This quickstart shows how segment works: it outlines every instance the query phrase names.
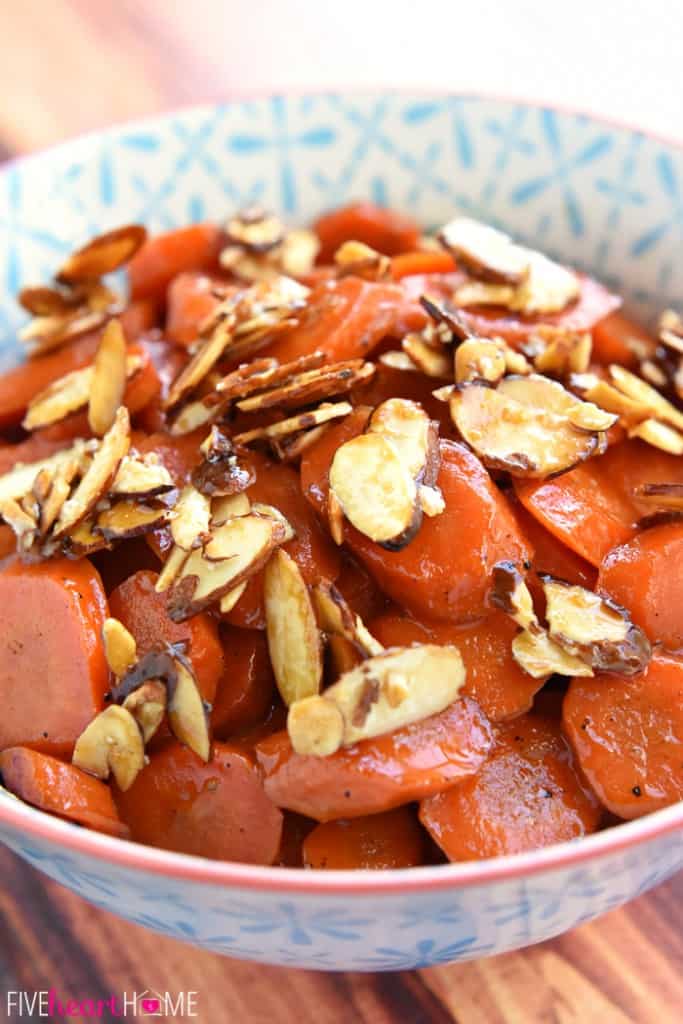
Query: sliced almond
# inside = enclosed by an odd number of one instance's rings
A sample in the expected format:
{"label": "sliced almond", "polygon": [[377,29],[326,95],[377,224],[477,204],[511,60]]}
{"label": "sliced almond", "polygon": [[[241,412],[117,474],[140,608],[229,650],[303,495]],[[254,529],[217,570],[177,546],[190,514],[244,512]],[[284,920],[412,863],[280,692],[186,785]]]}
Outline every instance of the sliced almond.
{"label": "sliced almond", "polygon": [[330,489],[328,494],[327,507],[329,534],[336,545],[341,546],[344,541],[344,515],[342,506],[334,491]]}
{"label": "sliced almond", "polygon": [[184,621],[220,599],[263,567],[279,540],[280,535],[273,520],[261,517],[249,515],[231,519],[213,532],[211,539],[204,548],[192,551],[170,590],[167,603],[170,617],[177,622]]}
{"label": "sliced almond", "polygon": [[455,378],[458,383],[481,380],[493,383],[500,381],[507,371],[507,367],[505,355],[505,347],[499,343],[490,339],[473,337],[459,344],[456,350],[455,357]]}
{"label": "sliced almond", "polygon": [[659,339],[663,345],[682,356],[683,354],[683,320],[678,313],[670,309],[664,311],[660,317],[659,326]]}
{"label": "sliced almond", "polygon": [[634,497],[640,501],[664,511],[683,511],[683,483],[651,483],[641,485],[634,490]]}
{"label": "sliced almond", "polygon": [[439,329],[443,331],[440,337],[442,341],[454,340],[463,341],[472,337],[472,333],[463,314],[456,308],[440,298],[422,294],[419,299],[420,303]]}
{"label": "sliced almond", "polygon": [[[32,399],[27,409],[22,425],[27,430],[36,430],[60,421],[72,413],[84,408],[88,404],[94,384],[94,366],[87,366],[81,369],[70,372],[52,383]],[[126,359],[125,370],[127,377],[132,377],[138,370],[141,364],[140,356],[134,355]]]}
{"label": "sliced almond", "polygon": [[222,525],[228,520],[232,518],[249,514],[251,507],[250,501],[246,493],[240,492],[241,493],[216,498],[211,501],[211,525],[212,529]]}
{"label": "sliced almond", "polygon": [[155,584],[155,592],[162,593],[168,590],[180,572],[188,556],[188,551],[176,545],[170,551]]}
{"label": "sliced almond", "polygon": [[381,353],[378,361],[382,364],[392,369],[410,372],[420,372],[420,368],[410,357],[406,351],[391,350],[386,352]]}
{"label": "sliced almond", "polygon": [[353,275],[375,281],[389,280],[391,268],[391,260],[386,256],[362,242],[354,240],[348,240],[337,249],[334,255],[334,261],[339,270],[339,276]]}
{"label": "sliced almond", "polygon": [[104,780],[112,773],[119,788],[124,792],[129,789],[144,766],[144,746],[141,731],[135,719],[129,711],[117,705],[111,705],[95,717],[76,741],[72,761],[75,766],[88,773]]}
{"label": "sliced almond", "polygon": [[254,205],[238,213],[227,222],[226,233],[231,244],[243,247],[256,253],[262,253],[274,248],[282,242],[285,234],[285,229],[279,218]]}
{"label": "sliced almond", "polygon": [[533,604],[533,600],[527,585],[514,562],[504,561],[494,565],[492,575],[493,587],[489,594],[489,600],[492,605],[504,612],[526,631],[535,632],[540,628]]}
{"label": "sliced almond", "polygon": [[266,632],[271,662],[278,689],[286,705],[318,693],[322,678],[322,656],[320,635],[308,590],[296,562],[280,548],[271,557],[266,567],[264,581],[264,598],[266,622]]}
{"label": "sliced almond", "polygon": [[526,673],[537,679],[556,674],[572,677],[593,677],[594,671],[584,660],[570,654],[550,637],[545,630],[532,632],[522,631],[512,640],[512,653],[515,660]]}
{"label": "sliced almond", "polygon": [[38,525],[35,517],[18,502],[12,498],[0,499],[0,518],[11,528],[18,540],[27,537],[33,537]]}
{"label": "sliced almond", "polygon": [[171,534],[176,545],[186,551],[198,546],[199,542],[208,534],[211,517],[211,500],[191,485],[186,485],[181,492],[175,506],[171,522]]}
{"label": "sliced almond", "polygon": [[238,401],[237,408],[243,412],[254,412],[272,408],[281,408],[286,409],[304,406],[347,391],[356,386],[367,381],[375,372],[374,365],[359,359],[325,366],[292,376],[277,387]]}
{"label": "sliced almond", "polygon": [[98,514],[94,532],[101,533],[108,542],[118,541],[130,539],[144,535],[165,525],[169,518],[169,511],[164,508],[151,508],[129,500],[123,500],[117,502],[107,509]]}
{"label": "sliced almond", "polygon": [[90,556],[98,551],[110,548],[111,544],[101,532],[96,531],[96,520],[92,518],[85,518],[74,527],[69,530],[68,536],[62,538],[62,548],[67,557],[76,559]]}
{"label": "sliced almond", "polygon": [[351,643],[365,656],[373,656],[382,653],[384,647],[369,632],[359,616],[353,612],[341,594],[332,583],[320,583],[313,588],[312,595],[320,628],[327,633],[345,637]]}
{"label": "sliced almond", "polygon": [[327,648],[329,661],[334,680],[342,675],[359,665],[364,659],[357,646],[340,634],[328,634],[327,639]]}
{"label": "sliced almond", "polygon": [[91,463],[81,480],[72,497],[65,502],[53,530],[53,537],[58,538],[69,532],[88,515],[102,497],[107,493],[130,446],[130,421],[127,409],[121,405],[117,412],[113,425],[103,438],[94,455]]}
{"label": "sliced almond", "polygon": [[330,488],[339,502],[346,517],[361,533],[390,550],[397,550],[409,543],[419,528],[421,513],[417,500],[417,485],[396,446],[381,433],[367,433],[352,439],[339,447],[335,453],[330,469]]}
{"label": "sliced almond", "polygon": [[429,717],[445,709],[457,698],[465,680],[465,669],[459,652],[455,647],[426,644],[388,650],[346,673],[320,696],[313,696],[292,705],[289,712],[287,726],[293,749],[300,754],[329,755],[341,747],[393,731]]}
{"label": "sliced almond", "polygon": [[545,576],[542,581],[546,602],[546,614],[550,637],[571,655],[579,657],[597,671],[631,675],[643,671],[651,658],[651,647],[642,630],[633,625],[625,609],[580,586],[573,585]]}
{"label": "sliced almond", "polygon": [[389,440],[395,446],[405,467],[413,478],[420,479],[424,476],[425,468],[432,455],[432,449],[438,444],[433,423],[419,403],[400,398],[392,398],[382,403],[375,409],[369,421],[367,429],[369,433],[377,434]]}
{"label": "sliced almond", "polygon": [[639,377],[623,367],[616,364],[610,364],[609,371],[613,385],[621,392],[644,408],[652,418],[663,421],[667,424],[679,430],[683,430],[683,414],[653,387]]}
{"label": "sliced almond", "polygon": [[437,348],[429,344],[417,333],[410,333],[404,337],[401,343],[403,349],[413,364],[419,368],[426,376],[437,378],[451,378],[453,369],[452,358],[444,347]]}
{"label": "sliced almond", "polygon": [[108,312],[100,310],[93,311],[80,307],[73,312],[58,316],[38,317],[19,331],[19,338],[27,345],[29,358],[33,358],[65,345],[84,334],[100,328],[108,320]]}
{"label": "sliced almond", "polygon": [[175,737],[183,744],[187,746],[205,762],[210,760],[210,738],[207,712],[194,675],[188,663],[180,658],[176,658],[177,678],[170,694],[167,707],[169,726]]}
{"label": "sliced almond", "polygon": [[255,478],[251,467],[240,464],[232,440],[215,424],[200,448],[204,460],[192,471],[192,483],[202,494],[212,497],[229,496],[246,490]]}
{"label": "sliced almond", "polygon": [[94,360],[88,411],[88,422],[93,433],[98,436],[102,436],[111,428],[117,411],[123,400],[127,377],[126,340],[119,320],[113,319],[106,324]]}
{"label": "sliced almond", "polygon": [[0,500],[5,500],[9,498],[19,499],[31,490],[35,480],[41,471],[48,470],[54,475],[61,466],[75,462],[78,467],[88,447],[83,441],[78,441],[72,447],[62,450],[47,458],[33,463],[18,463],[7,473],[0,476]]}
{"label": "sliced almond", "polygon": [[467,217],[457,217],[444,226],[439,233],[439,239],[445,248],[452,252],[458,261],[477,277],[489,281],[506,284],[517,284],[523,280],[528,270],[529,251],[513,243],[509,236],[488,225]]}
{"label": "sliced almond", "polygon": [[110,494],[122,498],[134,498],[138,500],[156,497],[174,489],[173,481],[167,469],[157,458],[153,458],[153,452],[141,457],[129,454],[124,457],[111,487]]}
{"label": "sliced almond", "polygon": [[[579,430],[569,421],[566,408],[550,411],[544,396],[562,406],[555,395],[544,387],[542,400],[531,383],[528,397],[522,393],[522,382],[532,382],[532,377],[519,378],[519,386],[509,390],[503,387],[511,378],[504,380],[497,390],[475,382],[458,386],[450,398],[451,417],[463,438],[489,468],[505,469],[515,476],[541,478],[564,471],[598,451],[599,435]],[[571,410],[573,397],[566,392]],[[532,399],[528,403],[520,400],[525,397]]]}
{"label": "sliced almond", "polygon": [[300,277],[308,273],[313,269],[320,247],[319,239],[312,231],[305,229],[294,229],[288,231],[281,244],[278,256],[278,262],[284,274],[295,278]]}
{"label": "sliced almond", "polygon": [[243,364],[220,380],[216,386],[216,391],[225,399],[233,399],[244,398],[254,393],[268,389],[299,374],[319,368],[325,360],[324,353],[316,351],[283,364],[273,358],[263,358],[255,360],[249,364]]}
{"label": "sliced almond", "polygon": [[124,675],[130,670],[137,660],[137,645],[134,637],[118,619],[109,616],[104,622],[102,632],[105,656],[110,669],[115,676],[119,677]]}
{"label": "sliced almond", "polygon": [[181,436],[192,432],[209,423],[215,418],[219,418],[224,410],[219,404],[213,401],[213,393],[207,397],[188,402],[183,406],[170,423],[170,433],[175,436]]}
{"label": "sliced almond", "polygon": [[255,441],[270,440],[277,440],[320,425],[334,419],[341,418],[349,414],[353,408],[350,403],[342,401],[337,403],[323,403],[315,409],[301,413],[265,427],[259,427],[235,436],[232,440],[236,446],[242,445],[247,446]]}
{"label": "sliced almond", "polygon": [[218,322],[212,334],[202,342],[191,360],[182,370],[171,386],[164,404],[166,409],[170,409],[177,405],[184,397],[193,392],[214,367],[232,341],[236,323],[235,313],[231,312]]}
{"label": "sliced almond", "polygon": [[441,491],[437,487],[420,484],[418,488],[418,500],[421,508],[424,514],[431,518],[437,517],[445,511],[446,505]]}
{"label": "sliced almond", "polygon": [[137,723],[142,735],[145,744],[151,740],[158,730],[166,714],[167,698],[166,688],[160,681],[151,679],[144,683],[124,700],[122,707],[131,714]]}
{"label": "sliced almond", "polygon": [[281,462],[289,463],[297,460],[324,435],[327,429],[327,424],[304,431],[281,440],[275,440],[271,446],[274,453]]}
{"label": "sliced almond", "polygon": [[101,277],[114,271],[129,261],[146,240],[147,234],[146,229],[140,225],[130,224],[108,232],[95,238],[69,256],[56,275],[57,281],[69,283]]}
{"label": "sliced almond", "polygon": [[584,391],[584,397],[604,410],[618,415],[627,423],[636,423],[647,417],[648,411],[640,402],[635,401],[607,382],[597,378],[593,379],[590,375],[584,375],[589,379],[583,380],[571,379],[572,386]]}
{"label": "sliced almond", "polygon": [[679,431],[668,425],[653,419],[646,419],[629,429],[628,436],[632,438],[639,438],[652,446],[675,455],[683,455],[683,435]]}
{"label": "sliced almond", "polygon": [[591,433],[608,431],[619,419],[617,414],[608,412],[591,402],[581,402],[567,412],[567,417],[572,426]]}
{"label": "sliced almond", "polygon": [[223,595],[219,603],[220,614],[225,615],[229,614],[236,605],[244,593],[247,587],[248,581],[245,581]]}
{"label": "sliced almond", "polygon": [[34,317],[58,317],[71,312],[81,304],[81,298],[77,293],[65,289],[61,290],[55,287],[39,286],[23,287],[17,298],[20,305]]}
{"label": "sliced almond", "polygon": [[517,286],[479,281],[468,281],[458,287],[454,294],[454,302],[461,307],[485,305],[503,306],[513,311],[529,315],[548,314],[560,312],[579,296],[580,288],[579,280],[574,274],[540,254],[531,254],[526,278]]}
{"label": "sliced almond", "polygon": [[296,532],[287,518],[279,509],[272,505],[255,501],[251,506],[251,512],[255,515],[262,516],[271,519],[281,530],[279,543],[285,544],[292,540],[296,536]]}

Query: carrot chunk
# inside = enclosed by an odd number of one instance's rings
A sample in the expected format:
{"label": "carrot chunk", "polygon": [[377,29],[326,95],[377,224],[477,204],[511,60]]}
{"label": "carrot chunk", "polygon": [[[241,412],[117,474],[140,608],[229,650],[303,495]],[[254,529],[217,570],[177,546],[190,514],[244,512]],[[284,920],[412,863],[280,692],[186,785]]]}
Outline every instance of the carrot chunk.
{"label": "carrot chunk", "polygon": [[161,303],[165,302],[167,286],[179,273],[193,271],[209,272],[217,267],[217,262],[223,239],[223,233],[216,225],[205,223],[180,228],[149,238],[134,256],[128,266],[131,295],[134,300],[150,298]]}
{"label": "carrot chunk", "polygon": [[660,653],[655,654],[647,669],[637,676],[606,675],[592,679],[573,679],[565,698],[563,710],[563,724],[585,776],[604,805],[619,818],[633,819],[683,799],[683,658]]}
{"label": "carrot chunk", "polygon": [[107,602],[99,575],[88,560],[71,561],[56,559],[34,565],[24,565],[15,560],[8,561],[0,573],[0,689],[3,711],[0,721],[0,749],[17,745],[27,745],[53,754],[70,755],[78,736],[104,705],[104,695],[108,687],[108,671],[100,632],[107,614]]}
{"label": "carrot chunk", "polygon": [[188,346],[197,340],[200,326],[216,308],[220,301],[213,293],[218,282],[213,278],[203,273],[187,272],[174,277],[168,288],[168,302],[165,334],[168,339],[178,345]]}
{"label": "carrot chunk", "polygon": [[634,341],[640,345],[645,345],[650,351],[654,351],[656,343],[650,334],[638,324],[628,318],[617,310],[597,322],[593,329],[593,355],[597,362],[604,364],[617,363],[627,367],[637,367],[638,360],[633,345],[628,343]]}
{"label": "carrot chunk", "polygon": [[344,241],[357,240],[391,257],[415,249],[419,240],[420,233],[418,225],[411,219],[400,213],[379,207],[368,202],[355,202],[323,214],[314,224],[313,228],[321,243],[318,261],[323,264],[331,262],[335,252]]}
{"label": "carrot chunk", "polygon": [[401,807],[390,811],[370,816],[338,820],[319,824],[308,834],[303,843],[303,858],[305,867],[318,869],[337,870],[370,869],[375,870],[405,868],[423,864],[425,840],[413,808]]}
{"label": "carrot chunk", "polygon": [[0,752],[0,773],[5,786],[8,790],[31,805],[94,830],[126,838],[129,830],[120,819],[109,786],[72,765],[32,749],[16,745]]}
{"label": "carrot chunk", "polygon": [[570,748],[561,733],[558,721],[530,713],[499,728],[494,749],[477,775],[440,794],[423,801],[420,807],[420,820],[451,861],[475,860],[536,849],[594,832],[599,825],[601,810],[597,801],[581,781],[574,765]]}
{"label": "carrot chunk", "polygon": [[218,742],[213,744],[211,761],[205,763],[186,747],[171,741],[153,756],[126,793],[115,791],[115,799],[122,819],[129,825],[133,839],[147,845],[215,859],[267,865],[273,863],[279,851],[282,828],[282,815],[265,794],[259,773],[251,756],[242,748]]}
{"label": "carrot chunk", "polygon": [[218,683],[216,696],[213,702],[211,721],[214,734],[220,739],[227,738],[239,729],[256,725],[265,718],[272,704],[274,693],[274,680],[265,637],[262,631],[224,627],[221,631],[225,669]]}

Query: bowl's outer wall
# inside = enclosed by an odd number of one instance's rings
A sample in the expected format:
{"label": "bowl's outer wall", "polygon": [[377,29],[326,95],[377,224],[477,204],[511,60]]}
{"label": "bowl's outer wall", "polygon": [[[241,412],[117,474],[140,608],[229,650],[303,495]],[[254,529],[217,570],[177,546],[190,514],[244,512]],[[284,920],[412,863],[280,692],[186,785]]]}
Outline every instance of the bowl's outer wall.
{"label": "bowl's outer wall", "polygon": [[[401,94],[327,95],[262,99],[200,109],[113,129],[8,166],[0,175],[0,237],[5,258],[0,269],[0,370],[21,358],[15,331],[23,318],[13,298],[22,284],[46,281],[68,250],[94,234],[129,221],[144,221],[154,232],[201,219],[219,219],[247,202],[258,201],[298,223],[350,198],[368,197],[411,213],[427,226],[438,225],[459,210],[493,221],[560,258],[593,271],[627,298],[644,318],[683,296],[683,261],[675,258],[683,236],[683,153],[664,142],[583,116],[493,99]],[[118,865],[4,825],[0,838],[21,857],[99,906],[158,931],[230,955],[301,967],[336,969],[402,969],[491,954],[545,939],[620,904],[663,880],[683,865],[680,835],[668,834],[570,866],[519,879],[457,889],[375,895],[282,893],[198,883]],[[71,826],[55,822],[55,836]]]}

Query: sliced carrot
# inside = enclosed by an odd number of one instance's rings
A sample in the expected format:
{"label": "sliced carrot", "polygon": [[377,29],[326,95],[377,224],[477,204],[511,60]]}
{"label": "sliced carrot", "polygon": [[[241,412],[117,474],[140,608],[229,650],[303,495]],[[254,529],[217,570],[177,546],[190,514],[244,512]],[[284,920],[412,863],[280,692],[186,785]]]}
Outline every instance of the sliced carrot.
{"label": "sliced carrot", "polygon": [[400,280],[406,276],[420,275],[443,274],[450,273],[456,270],[456,264],[452,255],[445,251],[417,251],[400,254],[394,257],[391,262],[391,275],[394,280]]}
{"label": "sliced carrot", "polygon": [[257,864],[272,864],[278,855],[282,828],[282,815],[265,794],[259,773],[251,756],[239,747],[217,742],[213,745],[211,761],[205,763],[186,747],[171,741],[161,750],[151,755],[150,761],[125,793],[115,791],[115,799],[122,818],[129,826],[134,840],[148,845],[214,859]]}
{"label": "sliced carrot", "polygon": [[100,578],[90,562],[55,559],[33,565],[24,565],[15,560],[8,562],[0,573],[0,690],[2,709],[0,720],[0,749],[16,745],[27,745],[49,753],[69,755],[78,736],[104,705],[104,695],[108,687],[108,672],[100,633],[107,614],[107,602]]}
{"label": "sliced carrot", "polygon": [[451,861],[477,860],[536,849],[592,833],[598,828],[601,812],[598,802],[581,781],[574,766],[570,748],[562,735],[558,721],[530,713],[499,728],[492,753],[477,775],[445,792],[423,801],[420,806],[420,820]]}
{"label": "sliced carrot", "polygon": [[149,238],[134,256],[128,266],[131,295],[134,300],[150,298],[162,304],[166,298],[166,288],[179,273],[191,271],[209,272],[217,268],[218,257],[223,241],[223,234],[220,228],[213,224],[203,223],[180,228]]}
{"label": "sliced carrot", "polygon": [[14,746],[0,752],[0,772],[5,787],[24,801],[43,810],[97,831],[125,838],[128,834],[128,829],[120,819],[108,785],[73,766],[50,756],[22,746]]}
{"label": "sliced carrot", "polygon": [[406,300],[398,285],[368,282],[352,275],[339,280],[325,281],[315,287],[310,295],[299,325],[285,331],[265,350],[265,354],[275,356],[284,362],[315,351],[321,351],[332,360],[342,360],[368,356],[386,336],[402,336],[407,330],[416,329],[424,323],[425,315],[417,304]]}
{"label": "sliced carrot", "polygon": [[11,555],[12,555],[16,548],[16,541],[15,534],[9,526],[2,525],[0,528],[0,560],[2,560]]}
{"label": "sliced carrot", "polygon": [[139,654],[143,655],[161,644],[183,642],[187,644],[187,656],[192,663],[202,697],[211,704],[214,700],[218,683],[225,670],[222,647],[216,622],[208,613],[200,613],[183,623],[174,623],[167,615],[165,595],[157,593],[154,588],[158,575],[149,571],[138,571],[117,587],[109,596],[110,614],[119,619],[135,638]]}
{"label": "sliced carrot", "polygon": [[573,679],[564,702],[564,727],[578,758],[581,768],[599,798],[610,811],[621,818],[633,819],[683,799],[683,658],[656,652],[646,671],[636,676],[606,675],[592,679]]}
{"label": "sliced carrot", "polygon": [[265,718],[272,704],[274,693],[274,680],[265,637],[262,631],[224,627],[221,632],[225,669],[219,681],[211,713],[212,730],[218,739],[226,739],[241,729],[255,725]]}
{"label": "sliced carrot", "polygon": [[314,223],[313,228],[321,243],[318,261],[323,264],[331,262],[335,252],[344,241],[351,240],[360,241],[387,255],[392,256],[416,249],[421,233],[416,222],[404,215],[366,202],[353,202],[347,205],[325,213]]}
{"label": "sliced carrot", "polygon": [[265,790],[276,805],[321,821],[378,813],[438,792],[475,773],[484,761],[492,744],[491,727],[476,703],[464,697],[439,714],[389,734],[362,741],[325,758],[294,754],[287,732],[277,733],[256,744],[256,756],[265,776]]}
{"label": "sliced carrot", "polygon": [[[517,526],[510,508],[475,455],[459,443],[441,441],[441,465],[438,480],[446,505],[444,513],[432,518],[425,517],[415,538],[400,551],[393,552],[383,549],[348,524],[344,526],[346,543],[367,567],[382,590],[394,600],[420,617],[460,622],[477,619],[486,613],[491,571],[496,561],[507,560],[522,565],[531,555],[530,548]],[[303,457],[301,470],[304,493],[319,508],[326,503],[329,481],[328,474],[337,439],[344,438],[340,429],[330,431]],[[359,432],[362,414],[358,415],[345,429]]]}
{"label": "sliced carrot", "polygon": [[225,290],[226,284],[204,273],[187,272],[180,274],[172,280],[168,288],[168,298],[165,335],[168,339],[177,345],[188,346],[197,340],[200,325],[213,312],[220,301],[214,294],[218,283]]}
{"label": "sliced carrot", "polygon": [[652,352],[656,348],[656,343],[650,334],[642,327],[619,311],[613,312],[596,323],[592,331],[593,339],[593,356],[597,362],[604,364],[616,363],[629,367],[637,366],[638,361],[637,357],[629,340],[645,345]]}
{"label": "sliced carrot", "polygon": [[198,465],[202,458],[199,447],[207,434],[207,428],[201,428],[192,433],[177,437],[165,432],[158,432],[147,436],[143,435],[135,436],[134,441],[135,447],[142,453],[155,452],[172,477],[176,486],[183,486],[188,480],[194,468]]}
{"label": "sliced carrot", "polygon": [[484,712],[493,723],[517,717],[530,710],[536,693],[543,685],[544,679],[534,679],[521,670],[512,656],[511,643],[518,630],[514,622],[502,612],[491,612],[486,618],[475,624],[458,626],[448,623],[420,622],[390,613],[368,623],[370,632],[386,647],[430,642],[458,647],[466,667],[466,681],[462,692],[478,702]]}
{"label": "sliced carrot", "polygon": [[300,868],[304,867],[303,850],[303,844],[307,836],[316,826],[315,822],[303,816],[287,811],[283,811],[283,824],[281,842],[277,857],[274,863],[278,866]]}
{"label": "sliced carrot", "polygon": [[124,543],[109,549],[103,549],[91,555],[91,560],[101,577],[105,591],[109,595],[120,585],[137,572],[145,569],[156,574],[159,569],[159,557],[151,548],[145,535],[128,540]]}
{"label": "sliced carrot", "polygon": [[345,553],[340,574],[336,580],[335,585],[353,611],[361,617],[366,623],[386,610],[388,601],[364,566],[349,555]]}
{"label": "sliced carrot", "polygon": [[532,573],[527,581],[531,586],[538,574],[546,574],[592,590],[597,580],[597,572],[594,566],[578,555],[546,528],[517,501],[512,504],[515,516],[523,533],[530,543],[534,551],[531,566]]}
{"label": "sliced carrot", "polygon": [[683,566],[683,522],[674,522],[651,528],[640,533],[630,541],[610,551],[601,566],[598,583],[599,591],[628,609],[634,622],[642,628],[653,643],[660,643],[670,650],[683,649],[683,579],[679,567]]}
{"label": "sliced carrot", "polygon": [[382,869],[394,869],[418,866],[424,862],[425,837],[413,808],[400,807],[393,810],[371,816],[337,820],[319,824],[309,833],[303,843],[303,858],[305,867],[325,870]]}

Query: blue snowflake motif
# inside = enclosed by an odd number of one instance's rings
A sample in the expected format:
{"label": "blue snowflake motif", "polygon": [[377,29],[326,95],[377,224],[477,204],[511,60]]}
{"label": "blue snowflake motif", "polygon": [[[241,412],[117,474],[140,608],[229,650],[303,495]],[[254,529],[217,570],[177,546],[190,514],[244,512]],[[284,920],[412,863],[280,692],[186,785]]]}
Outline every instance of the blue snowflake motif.
{"label": "blue snowflake motif", "polygon": [[[641,257],[657,245],[672,232],[676,232],[679,242],[683,241],[683,192],[678,172],[671,155],[665,152],[660,152],[655,159],[655,165],[662,193],[666,196],[670,204],[670,214],[641,234],[631,246],[631,254],[636,257]],[[673,255],[661,265],[658,277],[658,284],[661,289],[667,286],[674,269]]]}
{"label": "blue snowflake motif", "polygon": [[216,908],[216,915],[236,920],[241,933],[261,934],[285,930],[288,941],[295,945],[312,945],[314,940],[313,936],[320,935],[341,940],[351,941],[360,939],[362,934],[358,931],[372,922],[369,918],[349,916],[346,911],[333,907],[317,911],[302,918],[295,905],[285,901],[273,907],[258,907],[238,903],[231,906]]}
{"label": "blue snowflake motif", "polygon": [[444,113],[450,118],[454,148],[460,164],[464,169],[472,169],[475,164],[475,155],[473,137],[468,123],[465,116],[465,100],[454,96],[450,96],[443,99],[435,100],[427,100],[411,104],[403,110],[403,121],[409,124],[420,124]]}
{"label": "blue snowflake motif", "polygon": [[494,119],[489,121],[486,126],[487,133],[493,136],[498,140],[499,144],[490,173],[482,187],[480,197],[480,202],[484,208],[493,200],[508,168],[511,158],[518,153],[524,156],[533,156],[536,152],[536,146],[531,140],[522,134],[529,111],[523,107],[516,107],[505,121]]}
{"label": "blue snowflake motif", "polygon": [[577,191],[571,183],[571,176],[574,171],[592,163],[603,155],[611,148],[613,140],[611,135],[604,133],[599,134],[570,154],[566,154],[560,133],[556,111],[544,109],[539,112],[542,133],[554,165],[549,173],[530,178],[515,187],[510,194],[510,201],[516,205],[525,204],[535,199],[553,186],[559,187],[570,229],[575,238],[584,235],[584,220],[582,215]]}
{"label": "blue snowflake motif", "polygon": [[492,946],[475,946],[476,936],[468,936],[455,942],[440,946],[434,939],[419,940],[414,946],[401,949],[393,947],[377,947],[372,955],[355,959],[354,965],[365,969],[384,970],[399,970],[418,969],[466,958],[490,951]]}

